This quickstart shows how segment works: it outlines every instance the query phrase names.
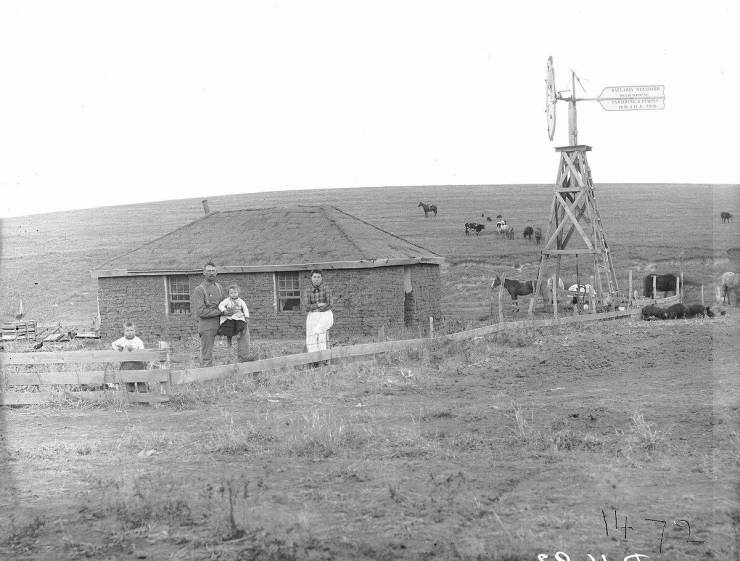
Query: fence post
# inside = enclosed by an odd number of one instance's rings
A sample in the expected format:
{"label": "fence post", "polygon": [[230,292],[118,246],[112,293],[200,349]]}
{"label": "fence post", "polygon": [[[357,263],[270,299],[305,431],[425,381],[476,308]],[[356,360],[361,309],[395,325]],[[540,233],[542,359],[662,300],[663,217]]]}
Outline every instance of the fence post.
{"label": "fence post", "polygon": [[162,365],[162,361],[160,361],[160,368],[164,368],[167,369],[168,375],[168,382],[159,382],[158,386],[158,393],[163,394],[169,394],[170,390],[171,382],[171,349],[169,343],[165,341],[159,341],[158,346],[159,350],[165,350],[165,358],[164,365]]}
{"label": "fence post", "polygon": [[590,283],[589,298],[591,310],[592,315],[596,313],[596,304],[597,300],[596,295],[596,291],[594,282],[594,275],[591,275],[589,278]]}
{"label": "fence post", "polygon": [[630,269],[628,273],[629,294],[628,299],[628,305],[630,308],[634,305],[633,298],[633,283],[632,270]]}
{"label": "fence post", "polygon": [[681,277],[681,297],[680,301],[683,303],[684,302],[685,292],[684,275],[683,271],[680,273]]}
{"label": "fence post", "polygon": [[654,274],[652,278],[653,282],[653,304],[656,304],[657,294],[657,276],[655,275]]}
{"label": "fence post", "polygon": [[705,306],[704,288],[703,284],[702,283],[701,288],[701,300],[702,306]]}
{"label": "fence post", "polygon": [[433,321],[434,321],[432,316],[429,316],[429,337],[432,338],[434,337],[434,330]]}
{"label": "fence post", "polygon": [[556,275],[552,275],[552,289],[553,305],[554,319],[558,320],[558,311],[557,290]]}
{"label": "fence post", "polygon": [[502,283],[499,290],[498,297],[498,305],[499,323],[503,323],[502,301],[503,283],[502,281]]}

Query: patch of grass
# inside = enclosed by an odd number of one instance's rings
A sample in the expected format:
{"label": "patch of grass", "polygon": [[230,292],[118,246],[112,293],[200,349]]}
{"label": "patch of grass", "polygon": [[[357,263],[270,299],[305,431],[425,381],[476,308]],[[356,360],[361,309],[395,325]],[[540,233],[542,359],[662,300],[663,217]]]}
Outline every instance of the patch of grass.
{"label": "patch of grass", "polygon": [[308,413],[298,417],[291,423],[287,424],[288,429],[284,429],[280,439],[286,443],[288,452],[300,457],[325,458],[335,455],[345,450],[355,450],[365,445],[373,436],[371,426],[365,424],[353,426],[347,419],[336,415],[331,409],[312,408]]}
{"label": "patch of grass", "polygon": [[47,525],[47,521],[43,518],[39,516],[34,516],[30,518],[23,518],[19,520],[13,513],[11,513],[8,525],[0,528],[0,545],[4,545],[12,548],[16,548],[31,544],[39,535],[41,530]]}
{"label": "patch of grass", "polygon": [[33,447],[16,449],[13,453],[21,462],[31,463],[39,461],[63,461],[70,462],[74,461],[81,456],[89,456],[100,451],[104,448],[100,441],[96,441],[87,440],[70,442],[63,440],[57,440],[56,438],[50,442],[45,442]]}
{"label": "patch of grass", "polygon": [[157,432],[145,429],[142,425],[138,424],[137,425],[129,424],[124,429],[119,436],[115,444],[115,449],[147,451],[151,450],[160,451],[177,444],[177,440],[172,438],[171,434],[166,432]]}
{"label": "patch of grass", "polygon": [[207,436],[204,445],[206,451],[232,455],[241,454],[263,448],[268,444],[276,442],[277,438],[270,434],[257,430],[252,423],[237,423],[229,412],[223,411],[222,416],[223,423]]}
{"label": "patch of grass", "polygon": [[665,433],[654,428],[646,421],[641,413],[635,413],[630,420],[632,421],[630,444],[649,453],[651,453],[663,448],[667,441]]}
{"label": "patch of grass", "polygon": [[486,340],[495,344],[515,348],[531,346],[535,340],[531,333],[523,329],[506,329],[494,333],[486,337]]}

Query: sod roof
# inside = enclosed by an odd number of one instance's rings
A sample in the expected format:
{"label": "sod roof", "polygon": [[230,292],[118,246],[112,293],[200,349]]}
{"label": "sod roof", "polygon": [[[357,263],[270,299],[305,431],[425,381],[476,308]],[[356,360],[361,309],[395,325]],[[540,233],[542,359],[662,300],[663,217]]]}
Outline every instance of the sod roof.
{"label": "sod roof", "polygon": [[205,262],[213,261],[221,271],[279,270],[316,266],[344,268],[420,263],[441,263],[444,259],[431,251],[373,225],[334,206],[326,205],[294,205],[289,206],[214,212],[183,226],[140,247],[100,265],[92,274],[97,277],[164,272],[187,272],[200,271]]}

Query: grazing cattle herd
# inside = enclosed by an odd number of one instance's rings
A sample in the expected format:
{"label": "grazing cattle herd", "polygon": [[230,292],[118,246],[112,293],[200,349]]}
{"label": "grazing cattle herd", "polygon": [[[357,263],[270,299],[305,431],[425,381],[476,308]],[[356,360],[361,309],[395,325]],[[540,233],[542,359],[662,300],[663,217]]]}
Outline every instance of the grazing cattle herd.
{"label": "grazing cattle herd", "polygon": [[[646,320],[662,319],[678,319],[716,316],[710,307],[699,303],[688,305],[677,303],[665,308],[652,304],[646,306],[641,309],[642,318]],[[643,294],[646,298],[657,298],[657,293],[661,293],[664,298],[670,293],[677,294],[678,288],[677,274],[651,274],[644,277]],[[510,297],[513,310],[518,313],[518,297],[533,294],[536,288],[535,281],[530,280],[524,281],[502,277],[496,274],[490,286],[491,290],[502,285]],[[725,272],[716,284],[715,303],[732,305],[732,294],[735,294],[735,305],[737,305],[737,293],[740,288],[740,275],[733,272]],[[568,302],[574,306],[582,304],[596,296],[594,288],[588,284],[574,284],[569,287],[567,292]],[[496,218],[496,232],[499,237],[510,240],[514,239],[515,230],[500,213]],[[522,232],[522,239],[540,244],[543,237],[542,229],[538,226],[526,225]],[[541,295],[545,303],[553,304],[552,281],[550,277],[540,288]],[[465,235],[470,236],[473,232],[477,237],[485,228],[485,224],[471,221],[464,224]],[[435,217],[438,210],[436,205],[419,201],[418,207],[423,208],[426,218],[431,211]],[[730,212],[722,211],[720,215],[722,223],[727,223],[733,220],[733,216]],[[483,212],[480,218],[492,223],[492,218]],[[564,291],[563,279],[559,278],[559,291]],[[608,301],[608,296],[604,303],[605,307],[617,305]]]}

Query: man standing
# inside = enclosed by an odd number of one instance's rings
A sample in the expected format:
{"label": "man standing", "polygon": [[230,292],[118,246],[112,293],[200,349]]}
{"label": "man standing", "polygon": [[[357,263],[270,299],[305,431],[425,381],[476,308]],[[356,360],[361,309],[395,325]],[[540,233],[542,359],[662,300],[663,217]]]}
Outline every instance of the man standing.
{"label": "man standing", "polygon": [[327,349],[327,332],[332,327],[334,320],[332,310],[331,292],[323,282],[322,272],[314,269],[311,273],[311,286],[306,288],[304,298],[307,313],[306,328],[306,343],[307,351],[310,352]]}
{"label": "man standing", "polygon": [[204,281],[196,287],[193,296],[196,316],[198,317],[198,331],[201,343],[201,366],[213,366],[213,350],[216,334],[219,328],[221,312],[218,307],[219,303],[224,299],[224,292],[220,284],[216,282],[217,271],[214,263],[208,261],[203,268]]}

